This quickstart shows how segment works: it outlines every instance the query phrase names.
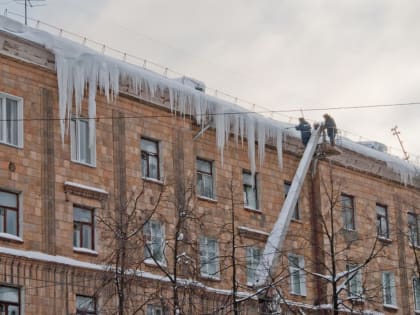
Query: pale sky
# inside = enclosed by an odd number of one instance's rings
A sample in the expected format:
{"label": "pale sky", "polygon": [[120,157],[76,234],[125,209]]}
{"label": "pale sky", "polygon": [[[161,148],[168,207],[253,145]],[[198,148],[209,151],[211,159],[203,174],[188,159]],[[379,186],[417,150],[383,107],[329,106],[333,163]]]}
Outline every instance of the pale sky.
{"label": "pale sky", "polygon": [[[389,146],[394,154],[402,156],[397,139],[389,129],[398,125],[406,150],[413,155],[420,155],[420,105],[365,109],[306,111],[306,109],[420,102],[420,1],[392,0],[332,0],[328,1],[314,0],[222,0],[201,1],[197,0],[45,0],[46,6],[30,8],[28,16],[79,34],[134,55],[157,63],[202,81],[208,86],[257,104],[256,111],[261,110],[260,106],[274,110],[302,109],[306,118],[320,121],[324,112],[329,112],[335,119],[339,128],[350,133],[353,140],[376,140]],[[23,6],[7,0],[0,0],[0,10],[8,9],[9,17],[24,21],[21,17],[12,14],[25,12]],[[296,122],[301,112],[291,112],[275,117],[285,121]]]}

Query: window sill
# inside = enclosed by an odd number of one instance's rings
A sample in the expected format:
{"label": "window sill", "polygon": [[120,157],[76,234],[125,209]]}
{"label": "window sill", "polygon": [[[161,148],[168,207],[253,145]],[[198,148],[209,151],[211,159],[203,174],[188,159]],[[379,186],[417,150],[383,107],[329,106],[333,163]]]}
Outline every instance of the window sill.
{"label": "window sill", "polygon": [[159,179],[152,178],[148,177],[142,177],[143,180],[148,182],[155,183],[160,185],[164,185],[164,184],[163,180]]}
{"label": "window sill", "polygon": [[91,164],[84,162],[75,160],[71,160],[72,163],[73,161],[73,163],[88,167],[92,168],[96,168],[96,163]]}
{"label": "window sill", "polygon": [[12,241],[13,242],[20,243],[24,243],[23,239],[17,236],[11,234],[0,232],[0,240]]}
{"label": "window sill", "polygon": [[154,262],[156,261],[150,258],[148,258],[144,260],[144,263],[151,266],[156,266],[167,267],[167,264],[164,262],[158,262],[160,261]]}
{"label": "window sill", "polygon": [[253,212],[262,214],[262,211],[258,209],[253,208],[246,206],[244,206],[244,208],[245,210]]}
{"label": "window sill", "polygon": [[292,218],[291,221],[292,222],[298,223],[299,224],[303,224],[303,221],[300,219],[296,219]]}
{"label": "window sill", "polygon": [[75,247],[73,247],[73,251],[77,253],[86,254],[94,256],[98,256],[98,252],[97,251],[85,248]]}
{"label": "window sill", "polygon": [[215,199],[209,197],[203,196],[197,196],[198,199],[201,200],[213,203],[217,203],[218,201]]}
{"label": "window sill", "polygon": [[205,275],[201,274],[201,277],[202,279],[216,282],[220,282],[221,281],[220,277],[208,275]]}
{"label": "window sill", "polygon": [[0,144],[4,145],[17,149],[23,149],[23,145],[16,145],[9,143],[0,141]]}
{"label": "window sill", "polygon": [[363,297],[359,297],[355,296],[353,297],[348,297],[348,300],[353,304],[363,304],[365,303],[365,299]]}
{"label": "window sill", "polygon": [[392,240],[391,239],[380,236],[378,236],[378,240],[382,242],[390,244],[391,242],[392,244]]}
{"label": "window sill", "polygon": [[290,294],[298,297],[306,297],[306,294],[291,292],[290,293]]}
{"label": "window sill", "polygon": [[398,307],[398,306],[395,305],[385,304],[382,306],[387,309],[396,310],[400,309]]}

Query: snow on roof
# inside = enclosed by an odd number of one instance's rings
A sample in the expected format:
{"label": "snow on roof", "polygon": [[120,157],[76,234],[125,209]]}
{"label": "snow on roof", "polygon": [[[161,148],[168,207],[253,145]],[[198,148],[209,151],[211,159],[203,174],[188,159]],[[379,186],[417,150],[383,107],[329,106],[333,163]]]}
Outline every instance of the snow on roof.
{"label": "snow on roof", "polygon": [[[65,125],[72,111],[79,115],[86,85],[88,88],[88,112],[89,118],[96,118],[96,99],[97,86],[104,93],[108,101],[112,100],[119,94],[120,88],[119,84],[121,79],[129,82],[130,87],[141,97],[152,97],[160,93],[168,92],[171,110],[194,117],[197,123],[203,126],[211,120],[216,130],[216,141],[223,160],[223,150],[230,134],[234,134],[236,139],[246,137],[248,141],[248,153],[251,171],[255,173],[256,165],[255,141],[258,141],[258,157],[261,165],[264,159],[266,141],[270,138],[274,141],[277,149],[279,166],[282,167],[282,152],[283,132],[296,136],[296,132],[289,129],[293,125],[268,118],[249,111],[237,105],[206,94],[176,79],[170,79],[148,70],[104,55],[85,46],[62,37],[53,35],[47,32],[29,27],[4,16],[0,16],[0,29],[19,37],[40,44],[52,52],[55,56],[59,94],[59,112],[62,138],[66,130]],[[344,139],[342,143],[343,147],[373,158],[383,161],[401,176],[401,182],[406,183],[411,182],[414,176],[420,173],[418,169],[408,162],[381,152],[373,150],[351,141]],[[95,128],[95,119],[89,119],[90,128]],[[90,132],[90,143],[94,143],[94,133]],[[75,111],[73,111],[73,95],[75,102]]]}

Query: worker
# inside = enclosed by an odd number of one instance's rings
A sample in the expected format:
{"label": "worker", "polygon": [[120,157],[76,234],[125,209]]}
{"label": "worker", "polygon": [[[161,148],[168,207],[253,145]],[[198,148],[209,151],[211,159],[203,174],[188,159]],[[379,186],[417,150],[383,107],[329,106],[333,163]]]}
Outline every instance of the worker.
{"label": "worker", "polygon": [[324,119],[325,119],[324,126],[327,130],[327,134],[329,138],[331,145],[334,146],[335,144],[335,137],[337,132],[335,120],[327,113],[323,115]]}
{"label": "worker", "polygon": [[311,125],[302,117],[300,118],[299,119],[299,125],[295,126],[295,129],[300,131],[301,133],[301,137],[302,143],[306,146],[311,136]]}

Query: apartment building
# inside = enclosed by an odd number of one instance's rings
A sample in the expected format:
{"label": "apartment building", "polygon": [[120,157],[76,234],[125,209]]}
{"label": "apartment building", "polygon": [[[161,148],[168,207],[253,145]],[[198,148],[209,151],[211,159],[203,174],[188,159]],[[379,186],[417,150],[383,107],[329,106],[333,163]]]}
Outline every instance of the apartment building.
{"label": "apartment building", "polygon": [[340,137],[335,148],[321,142],[305,180],[284,242],[278,252],[268,280],[258,291],[255,286],[256,270],[268,237],[278,217],[304,150],[297,135],[285,124],[254,114],[206,93],[204,84],[187,78],[169,79],[152,72],[103,55],[64,38],[22,25],[5,17],[0,17],[0,313],[17,315],[46,314],[261,314],[330,314],[334,312],[360,314],[420,314],[419,233],[419,168],[386,153]]}

